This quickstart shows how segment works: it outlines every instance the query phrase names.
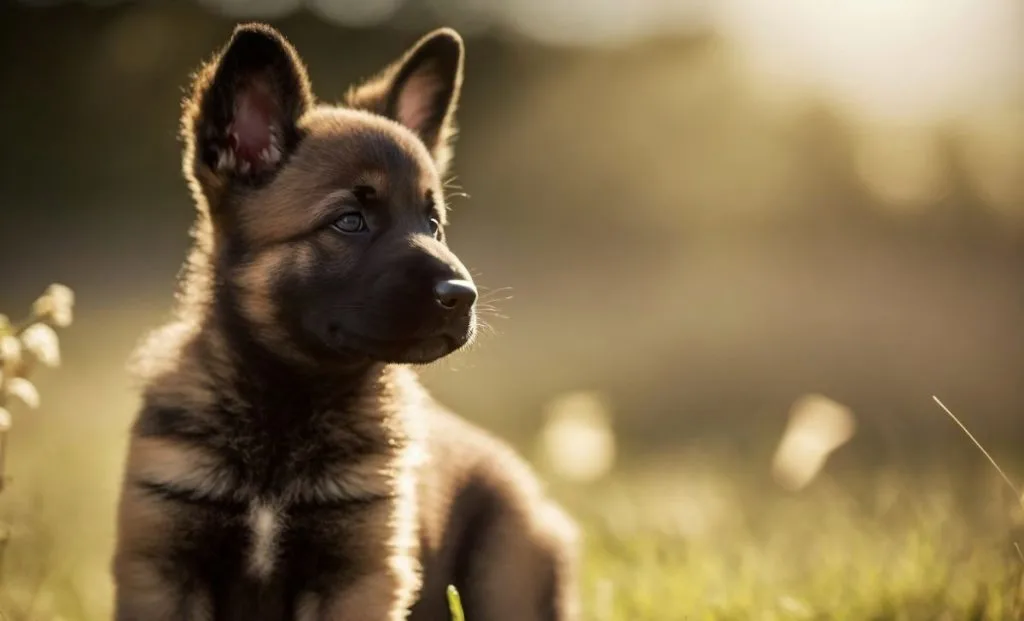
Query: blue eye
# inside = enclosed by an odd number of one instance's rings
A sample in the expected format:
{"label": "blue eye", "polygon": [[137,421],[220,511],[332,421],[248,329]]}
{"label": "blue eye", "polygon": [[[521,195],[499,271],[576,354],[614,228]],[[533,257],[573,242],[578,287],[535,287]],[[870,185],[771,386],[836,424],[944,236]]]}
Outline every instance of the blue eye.
{"label": "blue eye", "polygon": [[332,227],[336,230],[343,233],[350,234],[359,233],[368,230],[367,224],[362,214],[352,211],[344,214],[333,223]]}
{"label": "blue eye", "polygon": [[435,238],[439,238],[440,228],[440,224],[438,220],[434,218],[431,218],[429,224],[431,233]]}

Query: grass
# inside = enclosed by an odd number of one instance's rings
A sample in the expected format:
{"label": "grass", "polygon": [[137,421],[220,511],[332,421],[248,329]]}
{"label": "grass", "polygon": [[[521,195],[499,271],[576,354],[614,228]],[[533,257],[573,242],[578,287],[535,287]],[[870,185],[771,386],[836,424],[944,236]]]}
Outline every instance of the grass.
{"label": "grass", "polygon": [[568,486],[559,493],[581,521],[585,543],[584,584],[585,618],[594,621],[784,621],[1009,621],[1024,620],[1024,555],[1017,540],[1024,539],[1024,499],[1017,484],[966,427],[937,397],[935,401],[989,462],[974,459],[966,466],[950,457],[961,452],[948,450],[928,467],[902,467],[840,461],[801,492],[791,494],[776,486],[757,457],[685,451],[621,468],[614,477],[592,486]]}
{"label": "grass", "polygon": [[673,497],[676,486],[666,479],[648,481],[643,488],[628,480],[590,491],[592,500],[580,503],[587,545],[584,584],[587,618],[593,621],[646,620],[650,621],[817,620],[883,621],[1007,621],[1021,618],[1024,564],[1012,542],[1021,521],[1019,506],[1009,501],[970,507],[952,483],[936,480],[924,484],[889,473],[855,482],[822,481],[804,495],[777,494],[765,486],[727,484],[695,478],[683,485],[691,492]]}
{"label": "grass", "polygon": [[[586,621],[1010,621],[1021,617],[1024,564],[1013,543],[1024,540],[1024,509],[995,472],[948,468],[919,472],[834,467],[800,493],[784,492],[752,465],[722,456],[678,452],[665,459],[626,463],[605,481],[584,485],[555,483],[552,490],[581,522],[585,547],[582,588]],[[104,546],[78,548],[74,535],[81,514],[53,502],[61,499],[41,494],[38,509],[26,502],[21,513],[6,515],[19,529],[8,548],[0,602],[8,621],[97,621],[109,619],[109,597]],[[454,621],[461,621],[457,594],[450,594]]]}
{"label": "grass", "polygon": [[447,591],[447,596],[452,619],[452,621],[465,621],[465,618],[460,596],[455,586],[449,584]]}
{"label": "grass", "polygon": [[[821,478],[800,494],[785,493],[750,472],[730,472],[730,464],[703,460],[693,464],[679,463],[630,467],[599,484],[556,486],[556,492],[582,524],[585,547],[582,588],[587,621],[781,621],[785,620],[914,621],[1008,621],[1021,618],[1023,562],[1013,544],[1024,537],[1024,513],[996,476],[934,472],[923,476],[882,471]],[[13,523],[33,526],[11,540],[0,601],[10,621],[90,621],[109,618],[106,585],[82,583],[85,573],[100,581],[106,580],[106,558],[81,554],[49,535],[62,529],[74,529],[75,514],[50,515],[46,521],[35,521],[28,514],[10,517]],[[450,593],[454,621],[463,621],[456,594]]]}

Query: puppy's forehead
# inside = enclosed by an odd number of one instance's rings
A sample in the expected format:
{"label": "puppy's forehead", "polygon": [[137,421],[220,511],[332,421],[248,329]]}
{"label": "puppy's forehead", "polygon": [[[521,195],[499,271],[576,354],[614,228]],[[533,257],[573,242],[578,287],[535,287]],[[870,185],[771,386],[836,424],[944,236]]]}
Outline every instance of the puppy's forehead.
{"label": "puppy's forehead", "polygon": [[342,108],[320,107],[303,117],[301,125],[306,137],[295,156],[301,170],[327,177],[335,186],[371,185],[380,193],[389,195],[412,191],[418,193],[434,188],[439,182],[437,170],[427,149],[413,133],[394,121],[361,111]]}
{"label": "puppy's forehead", "polygon": [[390,120],[364,112],[339,108],[319,108],[307,114],[299,124],[305,136],[274,182],[267,187],[248,195],[239,221],[245,237],[258,245],[271,243],[309,232],[337,202],[341,193],[352,190],[354,186],[369,186],[374,188],[380,197],[396,208],[422,209],[428,190],[437,200],[444,201],[438,172],[425,146],[412,132]]}

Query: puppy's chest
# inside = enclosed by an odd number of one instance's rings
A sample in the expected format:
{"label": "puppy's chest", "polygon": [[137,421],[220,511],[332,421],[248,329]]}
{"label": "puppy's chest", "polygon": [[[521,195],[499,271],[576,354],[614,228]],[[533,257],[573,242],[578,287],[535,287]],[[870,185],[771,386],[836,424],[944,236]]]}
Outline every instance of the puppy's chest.
{"label": "puppy's chest", "polygon": [[[199,480],[198,497],[183,543],[186,561],[208,586],[216,608],[225,612],[224,618],[262,619],[271,609],[285,619],[301,594],[318,591],[320,583],[334,583],[359,570],[361,550],[386,546],[389,528],[384,525],[395,505],[397,452],[392,443],[374,427],[349,424],[338,415],[324,414],[282,425],[251,419],[223,423],[205,439],[215,458]],[[260,601],[260,614],[246,612],[255,601]],[[379,526],[367,530],[366,524],[380,522]],[[279,618],[275,612],[269,618]]]}
{"label": "puppy's chest", "polygon": [[249,495],[270,496],[291,496],[299,489],[325,476],[333,469],[343,468],[352,450],[343,446],[334,429],[324,416],[298,422],[292,426],[266,422],[259,420],[234,421],[221,425],[211,443],[220,463],[220,468],[234,480],[237,488],[244,489]]}
{"label": "puppy's chest", "polygon": [[323,593],[333,585],[344,585],[350,580],[349,576],[358,575],[364,562],[351,542],[365,537],[358,530],[360,507],[349,510],[312,510],[282,503],[276,498],[254,498],[250,503],[233,511],[206,511],[186,529],[181,567],[209,597],[216,619],[235,621],[280,621],[296,619],[303,599]]}
{"label": "puppy's chest", "polygon": [[354,489],[342,490],[330,482],[349,479],[352,471],[361,471],[366,463],[391,459],[395,454],[394,443],[383,426],[366,417],[358,417],[339,409],[313,410],[298,404],[289,407],[262,407],[238,416],[223,415],[216,417],[205,443],[216,456],[219,470],[232,481],[234,489],[250,497],[272,497],[285,504],[328,503],[362,495]]}

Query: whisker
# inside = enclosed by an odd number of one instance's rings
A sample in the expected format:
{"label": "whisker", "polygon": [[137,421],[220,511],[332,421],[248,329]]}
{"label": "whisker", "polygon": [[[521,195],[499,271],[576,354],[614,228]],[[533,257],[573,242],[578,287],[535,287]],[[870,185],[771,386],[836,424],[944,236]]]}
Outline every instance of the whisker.
{"label": "whisker", "polygon": [[484,308],[477,311],[478,318],[495,318],[503,320],[509,320],[510,318],[496,309]]}
{"label": "whisker", "polygon": [[511,287],[503,287],[503,288],[491,290],[486,289],[480,290],[478,287],[479,299],[485,302],[502,301],[510,300],[514,297],[511,293]]}
{"label": "whisker", "polygon": [[[486,293],[492,294],[497,293],[504,293],[507,291],[512,291],[512,287],[487,287],[486,285],[477,286],[477,290],[478,289]],[[474,273],[473,276],[478,277],[482,276],[482,275]]]}
{"label": "whisker", "polygon": [[506,302],[513,299],[513,296],[496,297],[492,296],[486,296],[488,297],[481,298],[478,303],[485,305],[493,305],[499,302]]}
{"label": "whisker", "polygon": [[446,179],[442,182],[442,186],[445,191],[446,197],[455,197],[468,199],[471,197],[464,190],[464,189],[458,182],[457,176],[453,176]]}

